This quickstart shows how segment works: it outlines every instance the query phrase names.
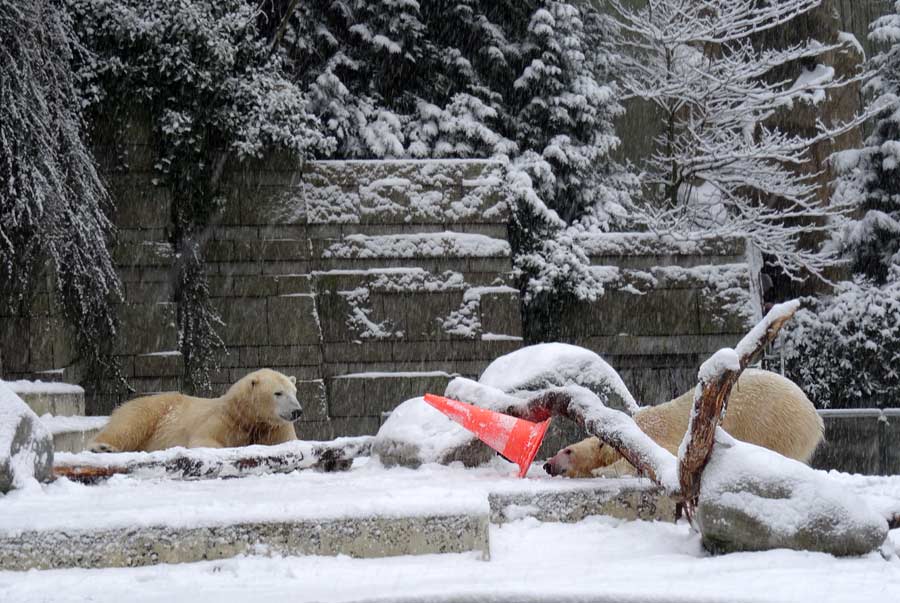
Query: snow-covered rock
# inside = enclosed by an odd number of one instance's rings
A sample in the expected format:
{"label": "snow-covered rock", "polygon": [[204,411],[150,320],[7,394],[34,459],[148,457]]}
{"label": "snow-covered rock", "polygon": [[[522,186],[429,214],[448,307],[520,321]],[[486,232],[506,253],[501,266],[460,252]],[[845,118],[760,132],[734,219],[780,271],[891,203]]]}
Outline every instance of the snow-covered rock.
{"label": "snow-covered rock", "polygon": [[545,343],[525,347],[496,359],[486,368],[479,379],[479,383],[510,393],[539,391],[550,388],[571,385],[579,385],[592,391],[600,397],[608,407],[624,408],[633,414],[639,408],[637,403],[616,371],[594,352],[578,346],[560,343]]}
{"label": "snow-covered rock", "polygon": [[695,516],[705,548],[714,552],[758,551],[781,548],[824,552],[839,556],[867,554],[880,548],[888,536],[888,526],[884,517],[870,508],[864,499],[852,493],[826,474],[766,449],[735,440],[719,427],[709,463],[703,472],[700,497]]}
{"label": "snow-covered rock", "polygon": [[14,488],[22,487],[31,478],[47,482],[52,476],[53,456],[53,440],[50,433],[35,414],[15,392],[4,382],[0,381],[0,493],[5,493]]}
{"label": "snow-covered rock", "polygon": [[425,402],[422,396],[405,401],[396,407],[377,433],[372,452],[387,466],[397,465],[415,467],[427,463],[447,464],[454,461],[461,461],[467,466],[476,466],[490,458],[490,450],[482,444],[468,431]]}
{"label": "snow-covered rock", "polygon": [[[478,382],[457,377],[448,384],[443,395],[488,409],[502,411],[524,403],[536,392],[550,388],[579,385],[597,394],[602,402],[613,407],[625,407],[632,411],[637,410],[637,404],[616,372],[594,352],[573,345],[552,343],[529,346],[498,358],[486,368]],[[472,434],[424,402],[424,398],[413,398],[397,407],[378,432],[373,450],[384,464],[415,467],[428,462],[447,463],[460,460],[467,466],[476,466],[489,460],[495,453]]]}

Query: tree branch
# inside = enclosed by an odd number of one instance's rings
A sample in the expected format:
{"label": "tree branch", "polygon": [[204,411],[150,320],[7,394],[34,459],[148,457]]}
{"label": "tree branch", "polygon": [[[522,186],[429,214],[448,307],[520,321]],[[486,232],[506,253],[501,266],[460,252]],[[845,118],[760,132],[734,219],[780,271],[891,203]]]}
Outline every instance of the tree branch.
{"label": "tree branch", "polygon": [[792,317],[799,307],[799,301],[795,300],[774,306],[767,314],[738,344],[735,349],[722,349],[701,365],[698,377],[700,382],[695,392],[694,403],[687,431],[680,447],[678,470],[681,497],[688,519],[691,517],[699,496],[702,471],[708,462],[714,444],[716,427],[724,417],[732,388],[745,368],[759,359],[766,347],[774,341],[782,326]]}

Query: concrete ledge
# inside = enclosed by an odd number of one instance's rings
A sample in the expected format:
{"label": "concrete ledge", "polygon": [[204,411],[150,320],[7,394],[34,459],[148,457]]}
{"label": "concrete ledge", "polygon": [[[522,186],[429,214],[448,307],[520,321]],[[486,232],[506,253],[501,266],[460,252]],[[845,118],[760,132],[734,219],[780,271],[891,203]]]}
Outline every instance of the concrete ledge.
{"label": "concrete ledge", "polygon": [[533,517],[541,521],[570,523],[579,521],[590,515],[603,515],[628,520],[650,520],[673,521],[675,516],[675,502],[658,487],[648,481],[634,478],[616,479],[579,480],[586,486],[565,490],[506,492],[492,492],[489,496],[492,523],[500,524],[526,517]]}
{"label": "concrete ledge", "polygon": [[84,390],[80,386],[61,383],[22,380],[9,382],[11,389],[19,395],[38,416],[47,414],[63,416],[84,415],[85,409]]}
{"label": "concrete ledge", "polygon": [[226,558],[242,554],[315,555],[349,555],[355,557],[379,557],[479,551],[486,560],[489,555],[489,523],[487,515],[436,515],[419,517],[371,517],[281,522],[250,523],[194,528],[151,527],[82,531],[31,531],[12,537],[0,537],[0,569],[18,571],[31,569],[121,567],[145,566],[160,563],[182,563]]}
{"label": "concrete ledge", "polygon": [[55,416],[47,414],[40,417],[42,423],[52,433],[55,453],[64,452],[77,453],[85,450],[88,442],[103,428],[108,420],[105,416],[88,417],[82,416]]}

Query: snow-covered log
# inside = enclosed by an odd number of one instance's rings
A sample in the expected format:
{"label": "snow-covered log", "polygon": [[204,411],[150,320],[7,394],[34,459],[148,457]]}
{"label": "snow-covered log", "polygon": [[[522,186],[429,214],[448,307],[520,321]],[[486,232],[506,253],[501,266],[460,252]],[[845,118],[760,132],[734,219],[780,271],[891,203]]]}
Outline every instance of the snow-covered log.
{"label": "snow-covered log", "polygon": [[276,473],[289,473],[297,470],[310,469],[327,472],[349,470],[354,458],[370,454],[373,436],[341,438],[328,442],[294,441],[275,446],[256,446],[220,449],[191,449],[177,448],[160,451],[100,454],[86,452],[74,454],[60,453],[56,457],[53,469],[55,475],[88,484],[98,483],[114,475],[125,474],[139,478],[160,478],[194,480],[236,477]]}
{"label": "snow-covered log", "polygon": [[715,440],[716,428],[724,416],[732,388],[745,368],[756,361],[768,345],[773,342],[784,323],[792,317],[799,307],[799,302],[795,300],[774,306],[767,314],[738,344],[734,350],[726,348],[718,351],[701,366],[698,376],[699,383],[695,391],[694,405],[690,416],[689,425],[679,450],[679,480],[681,495],[689,519],[699,496],[701,474],[707,463]]}

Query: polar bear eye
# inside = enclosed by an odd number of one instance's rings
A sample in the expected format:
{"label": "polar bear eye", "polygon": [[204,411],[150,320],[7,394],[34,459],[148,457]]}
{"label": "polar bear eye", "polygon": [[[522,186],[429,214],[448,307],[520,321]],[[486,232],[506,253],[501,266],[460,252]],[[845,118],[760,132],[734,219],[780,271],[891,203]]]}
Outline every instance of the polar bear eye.
{"label": "polar bear eye", "polygon": [[566,449],[565,452],[566,455],[570,455],[572,454],[572,450],[570,449]]}
{"label": "polar bear eye", "polygon": [[274,393],[275,396],[282,396],[283,394],[284,393],[279,391]]}

